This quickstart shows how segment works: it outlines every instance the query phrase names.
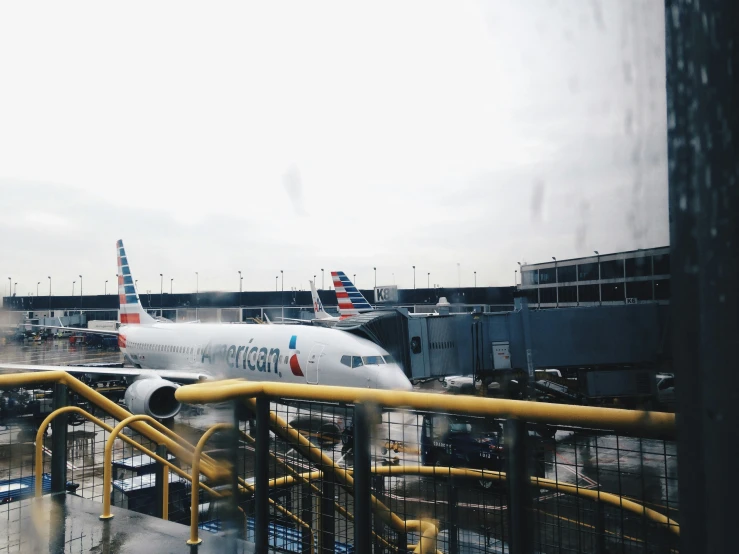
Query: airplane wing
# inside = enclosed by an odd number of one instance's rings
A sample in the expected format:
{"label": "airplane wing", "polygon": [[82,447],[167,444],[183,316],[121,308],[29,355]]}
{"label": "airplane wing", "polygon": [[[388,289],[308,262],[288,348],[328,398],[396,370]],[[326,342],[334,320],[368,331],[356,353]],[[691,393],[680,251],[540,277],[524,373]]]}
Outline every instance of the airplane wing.
{"label": "airplane wing", "polygon": [[127,368],[92,366],[66,366],[44,365],[12,364],[0,363],[0,371],[24,372],[45,371],[64,371],[74,375],[104,375],[136,378],[144,376],[159,377],[181,383],[192,383],[216,379],[213,375],[207,373],[182,370],[159,370]]}
{"label": "airplane wing", "polygon": [[119,336],[119,331],[79,328],[62,326],[27,323],[20,323],[12,326],[2,325],[5,327],[17,328],[23,326],[37,327],[37,328],[61,330],[83,333],[113,336]]}

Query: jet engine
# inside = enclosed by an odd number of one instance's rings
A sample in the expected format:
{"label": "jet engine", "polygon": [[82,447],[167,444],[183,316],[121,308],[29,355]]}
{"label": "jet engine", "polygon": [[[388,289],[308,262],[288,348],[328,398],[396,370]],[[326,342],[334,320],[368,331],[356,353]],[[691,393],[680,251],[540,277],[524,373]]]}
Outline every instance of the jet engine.
{"label": "jet engine", "polygon": [[164,419],[173,417],[180,411],[181,403],[175,399],[175,392],[179,385],[167,380],[156,377],[152,378],[148,377],[133,382],[125,391],[124,402],[129,411],[134,414],[144,414],[160,419]]}

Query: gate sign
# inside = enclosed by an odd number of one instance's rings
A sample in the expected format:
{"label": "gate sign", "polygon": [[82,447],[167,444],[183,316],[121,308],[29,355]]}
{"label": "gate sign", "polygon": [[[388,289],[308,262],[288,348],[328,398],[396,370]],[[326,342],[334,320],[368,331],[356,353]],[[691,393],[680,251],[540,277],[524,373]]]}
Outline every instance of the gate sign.
{"label": "gate sign", "polygon": [[375,287],[374,291],[375,299],[375,303],[379,303],[398,302],[398,290],[396,285],[391,286],[385,286]]}

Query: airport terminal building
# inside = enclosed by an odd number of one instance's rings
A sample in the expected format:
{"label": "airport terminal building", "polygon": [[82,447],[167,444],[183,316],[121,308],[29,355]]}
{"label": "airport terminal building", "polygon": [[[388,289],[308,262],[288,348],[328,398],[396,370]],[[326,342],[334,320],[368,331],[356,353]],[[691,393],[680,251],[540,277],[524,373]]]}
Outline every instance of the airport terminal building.
{"label": "airport terminal building", "polygon": [[521,265],[521,282],[519,289],[528,300],[531,308],[547,308],[648,303],[668,304],[670,295],[670,258],[669,247],[654,248],[601,255],[597,252],[593,256],[533,264]]}

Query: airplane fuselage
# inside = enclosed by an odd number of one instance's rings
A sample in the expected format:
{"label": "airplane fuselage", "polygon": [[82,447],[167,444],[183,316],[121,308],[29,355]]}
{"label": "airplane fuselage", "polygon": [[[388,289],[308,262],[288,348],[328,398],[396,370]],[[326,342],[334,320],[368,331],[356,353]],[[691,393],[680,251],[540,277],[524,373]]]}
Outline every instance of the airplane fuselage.
{"label": "airplane fuselage", "polygon": [[245,378],[249,380],[307,384],[321,384],[388,389],[410,389],[411,385],[400,367],[394,363],[386,351],[370,341],[346,332],[327,328],[292,325],[204,324],[185,324],[158,323],[151,325],[125,325],[120,328],[119,345],[126,359],[134,366],[144,369],[177,369],[203,372],[222,378]]}

